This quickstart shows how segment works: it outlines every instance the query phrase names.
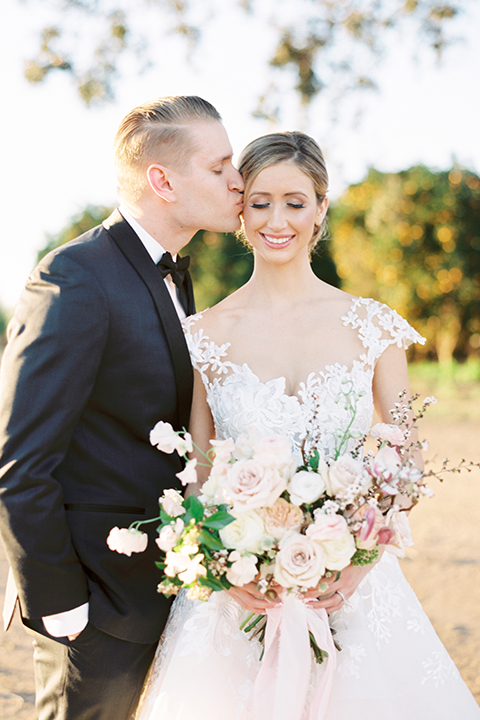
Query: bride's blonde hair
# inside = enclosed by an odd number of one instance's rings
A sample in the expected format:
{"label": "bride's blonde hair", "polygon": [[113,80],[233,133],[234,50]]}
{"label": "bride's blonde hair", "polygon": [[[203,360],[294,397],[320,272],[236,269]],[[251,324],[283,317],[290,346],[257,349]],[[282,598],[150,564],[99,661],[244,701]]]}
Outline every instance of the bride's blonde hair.
{"label": "bride's blonde hair", "polygon": [[[272,133],[255,139],[245,147],[240,156],[238,169],[242,176],[245,184],[244,196],[247,197],[252,183],[261,171],[270,166],[287,161],[291,161],[306,175],[312,180],[317,200],[320,205],[328,191],[328,175],[324,158],[321,149],[313,138],[300,131]],[[314,226],[314,231],[309,246],[311,252],[319,241],[326,234],[326,217],[321,224]],[[248,240],[243,231],[242,240],[249,246]]]}

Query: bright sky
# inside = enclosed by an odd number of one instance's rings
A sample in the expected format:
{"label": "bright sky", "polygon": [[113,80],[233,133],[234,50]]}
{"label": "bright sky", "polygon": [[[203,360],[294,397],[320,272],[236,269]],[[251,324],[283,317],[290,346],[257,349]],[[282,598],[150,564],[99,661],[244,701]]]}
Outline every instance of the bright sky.
{"label": "bright sky", "polygon": [[[111,156],[111,143],[120,120],[133,106],[157,96],[175,94],[199,94],[212,102],[222,114],[236,154],[252,139],[273,129],[265,122],[252,119],[251,112],[267,81],[262,71],[274,39],[264,27],[256,26],[238,12],[230,13],[231,0],[215,25],[207,28],[202,47],[189,66],[184,60],[183,44],[175,37],[159,43],[158,64],[142,76],[131,68],[120,88],[116,102],[96,109],[86,109],[77,98],[68,78],[60,74],[39,86],[30,86],[22,77],[23,60],[33,55],[36,39],[34,6],[15,0],[2,0],[0,31],[0,81],[3,111],[0,117],[2,171],[1,186],[3,232],[0,237],[0,305],[12,308],[48,234],[57,234],[73,215],[89,204],[116,204],[115,184]],[[319,141],[325,152],[331,175],[332,197],[337,196],[348,183],[359,181],[370,164],[384,171],[397,171],[421,162],[435,168],[448,168],[454,160],[480,173],[479,113],[480,43],[480,3],[470,2],[470,14],[458,23],[458,31],[466,40],[451,47],[439,67],[431,55],[423,54],[417,65],[410,60],[412,43],[407,37],[392,48],[378,75],[381,92],[364,96],[364,117],[356,127],[350,122],[353,112],[348,102],[333,124],[320,97],[311,110],[306,130]],[[299,121],[298,107],[293,96],[286,116],[276,130],[297,129]],[[136,22],[142,23],[140,4]],[[242,35],[249,43],[238,42]]]}

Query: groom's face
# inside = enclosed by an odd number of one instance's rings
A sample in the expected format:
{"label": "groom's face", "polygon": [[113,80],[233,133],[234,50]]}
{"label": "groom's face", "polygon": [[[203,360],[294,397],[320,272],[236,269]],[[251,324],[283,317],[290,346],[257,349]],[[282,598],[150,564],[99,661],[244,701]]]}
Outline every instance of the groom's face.
{"label": "groom's face", "polygon": [[193,142],[194,149],[187,167],[181,172],[175,172],[173,178],[175,188],[177,219],[185,228],[190,228],[195,232],[200,229],[218,232],[233,232],[240,227],[240,215],[243,205],[243,181],[241,176],[232,164],[232,149],[225,129],[219,121],[194,121],[188,126]]}

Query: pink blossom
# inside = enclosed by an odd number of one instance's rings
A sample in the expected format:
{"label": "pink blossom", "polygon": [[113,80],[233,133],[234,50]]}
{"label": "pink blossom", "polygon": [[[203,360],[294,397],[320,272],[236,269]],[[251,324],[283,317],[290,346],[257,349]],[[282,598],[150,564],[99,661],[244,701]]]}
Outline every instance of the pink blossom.
{"label": "pink blossom", "polygon": [[377,423],[371,428],[370,433],[372,437],[392,444],[396,446],[402,446],[405,440],[404,433],[399,426],[391,424],[381,423]]}
{"label": "pink blossom", "polygon": [[368,467],[369,471],[373,476],[382,480],[387,483],[391,483],[396,478],[398,471],[401,466],[401,458],[398,453],[394,448],[387,446],[383,446],[377,453],[375,457],[370,460]]}
{"label": "pink blossom", "polygon": [[129,556],[133,553],[139,553],[145,551],[148,543],[148,535],[132,528],[122,528],[114,527],[111,530],[107,538],[107,544],[110,550]]}

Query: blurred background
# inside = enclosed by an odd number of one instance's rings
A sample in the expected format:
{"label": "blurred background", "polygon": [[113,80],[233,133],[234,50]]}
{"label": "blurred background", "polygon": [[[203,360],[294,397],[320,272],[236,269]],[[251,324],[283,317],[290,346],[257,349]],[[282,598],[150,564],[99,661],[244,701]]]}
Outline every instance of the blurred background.
{"label": "blurred background", "polygon": [[[325,152],[331,179],[330,234],[313,259],[314,271],[323,279],[355,294],[374,297],[399,310],[427,339],[426,345],[410,351],[412,389],[439,397],[421,429],[431,441],[431,457],[480,460],[480,144],[478,138],[480,58],[480,4],[473,0],[91,0],[3,0],[0,12],[1,133],[0,354],[7,323],[26,278],[41,255],[102,221],[118,201],[110,147],[121,118],[134,106],[161,95],[197,94],[211,101],[222,115],[236,154],[254,137],[276,130],[300,129],[314,136]],[[479,520],[479,473],[449,478],[433,499],[417,509],[412,520],[416,546],[404,563],[405,572],[474,693],[480,699],[480,551],[473,539]],[[189,245],[199,309],[207,307],[239,287],[251,274],[252,255],[232,236],[200,231]],[[31,664],[28,642],[19,631],[0,638],[0,709],[5,717],[33,718]]]}

